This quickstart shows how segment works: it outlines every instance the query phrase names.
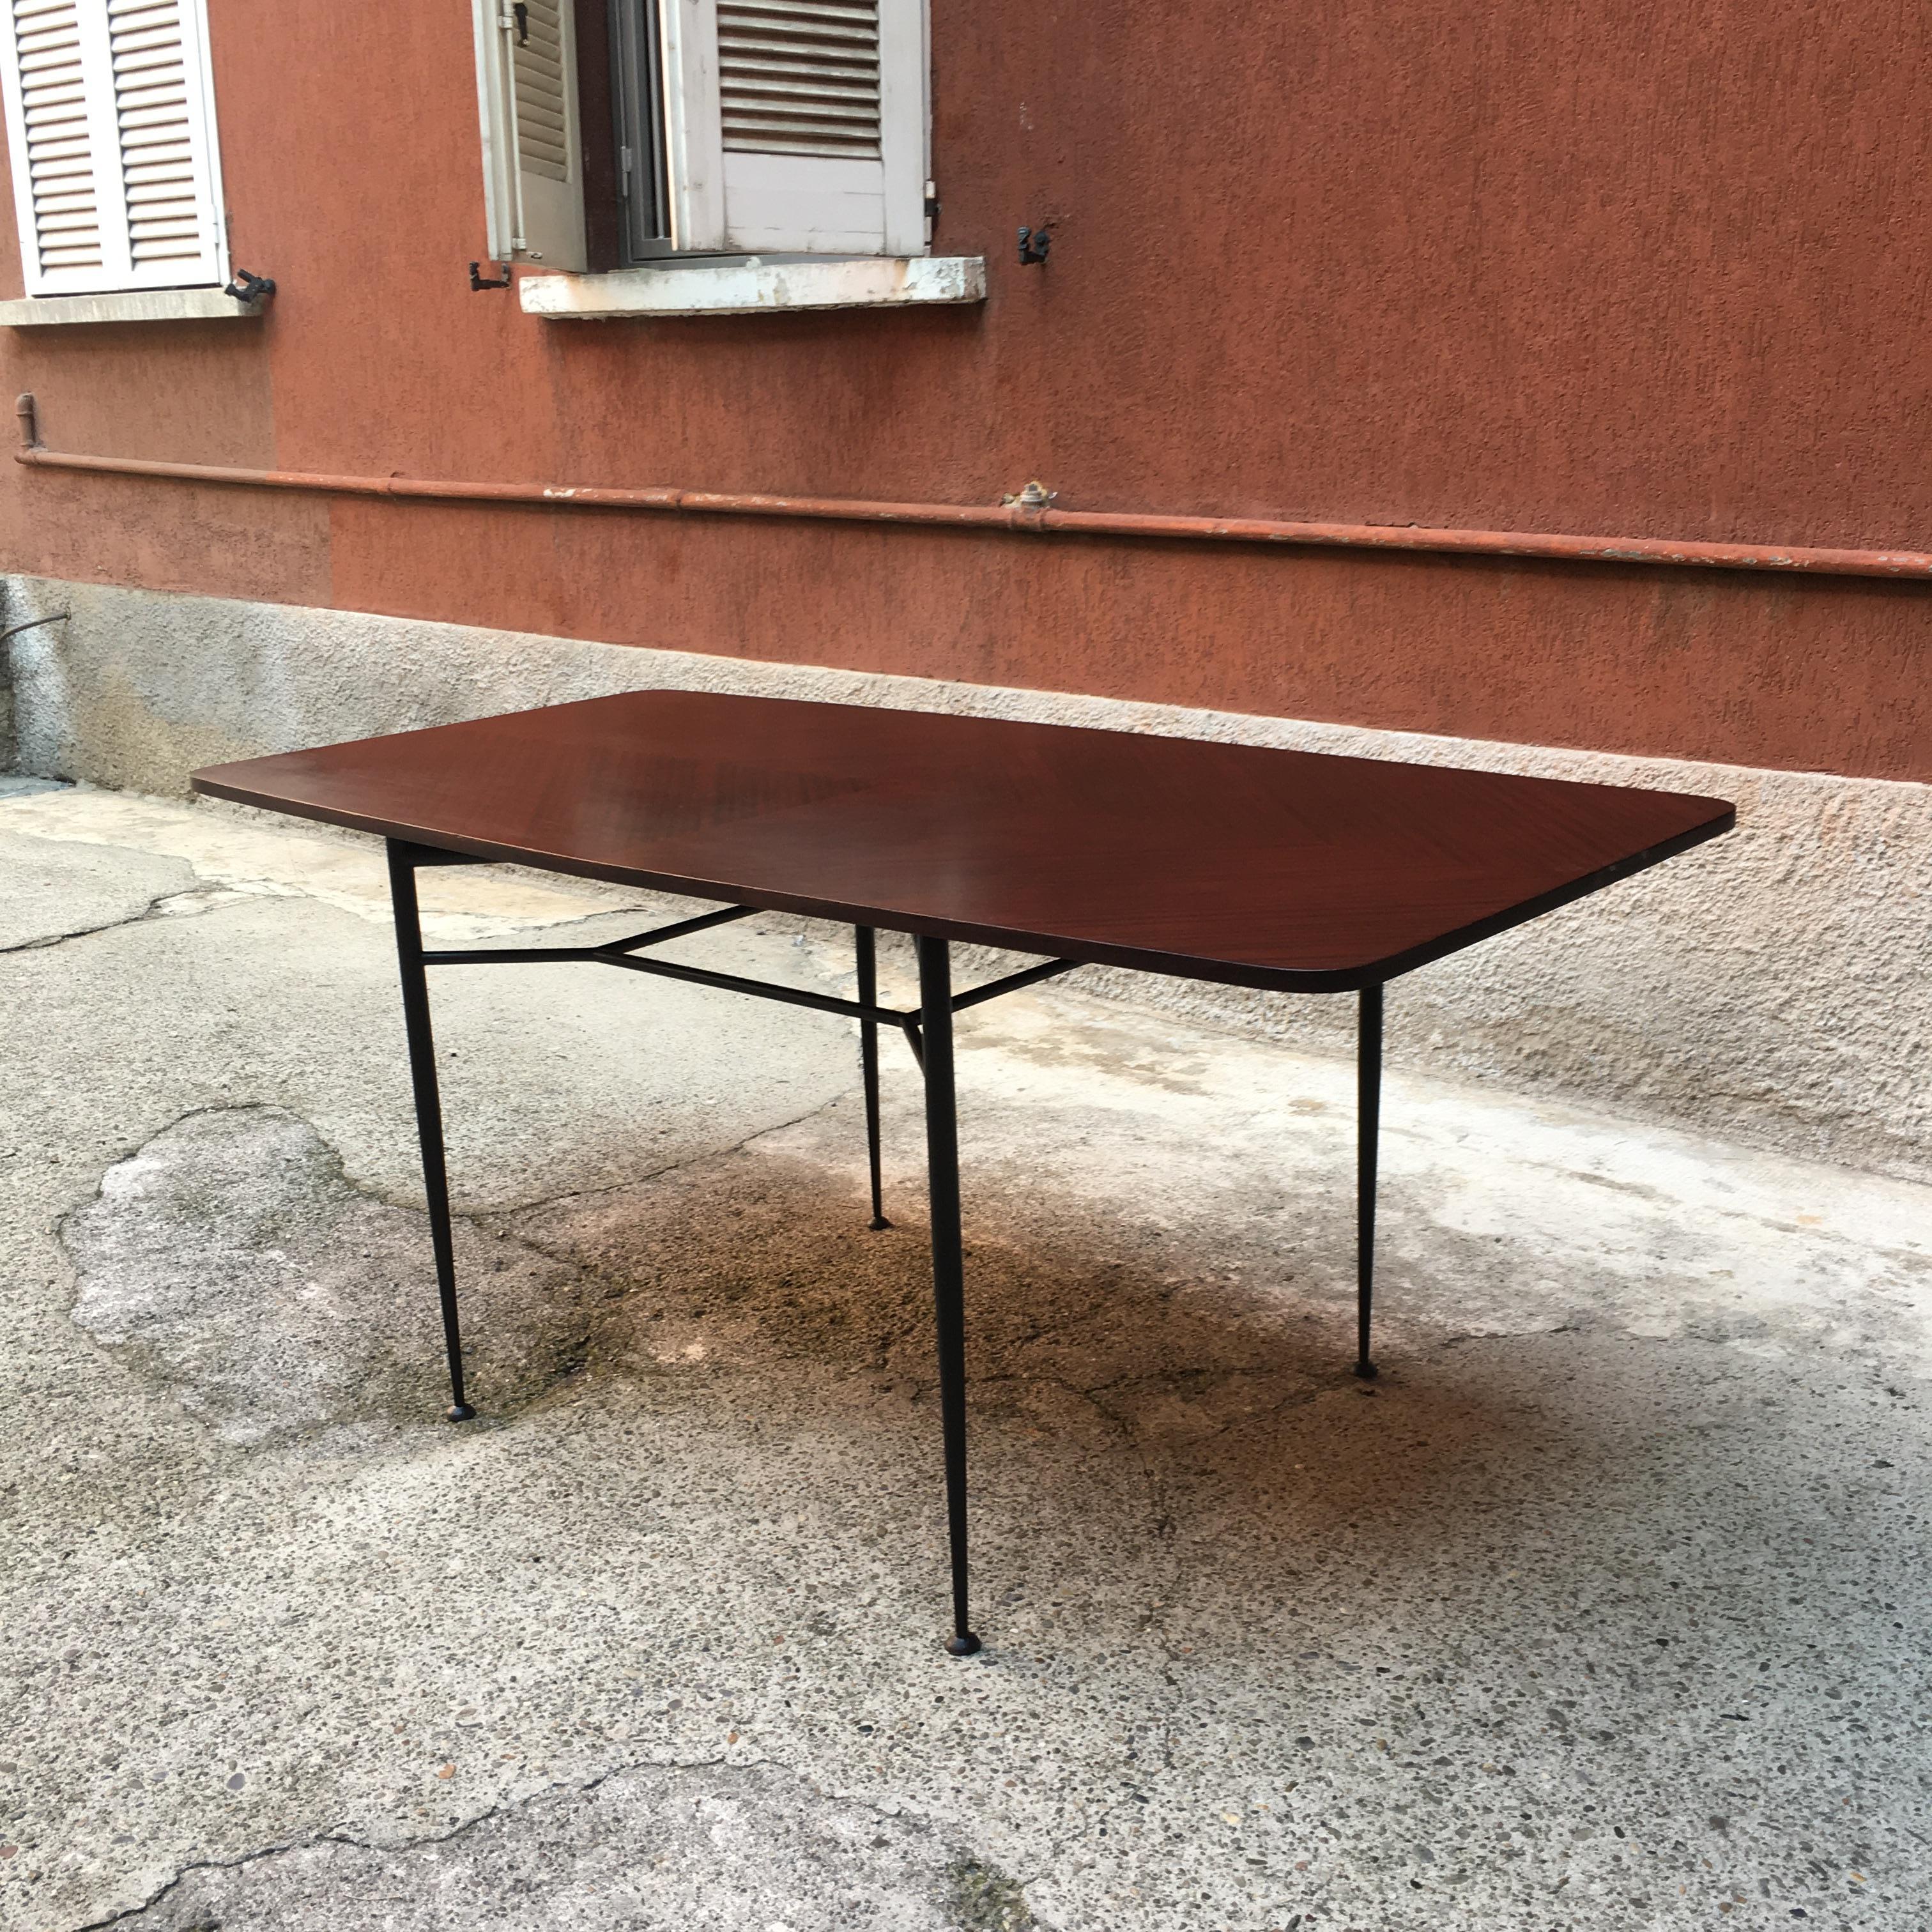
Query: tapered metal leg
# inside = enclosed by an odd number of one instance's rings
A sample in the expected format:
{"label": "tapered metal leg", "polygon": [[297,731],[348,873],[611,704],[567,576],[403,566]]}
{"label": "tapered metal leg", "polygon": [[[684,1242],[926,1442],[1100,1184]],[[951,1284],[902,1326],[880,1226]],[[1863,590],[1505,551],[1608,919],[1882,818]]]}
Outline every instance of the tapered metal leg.
{"label": "tapered metal leg", "polygon": [[465,1400],[460,1329],[454,1281],[452,1237],[440,1101],[414,865],[405,849],[394,840],[388,842],[388,869],[396,932],[403,1006],[429,1217],[452,1396],[448,1418],[454,1422],[470,1420],[476,1412]]}
{"label": "tapered metal leg", "polygon": [[[879,1060],[877,1022],[863,1019],[860,1022],[860,1055],[870,1180],[871,1212],[870,1228],[877,1232],[892,1226],[883,1213],[879,1094]],[[877,1006],[875,937],[872,928],[854,928],[858,1000],[862,1006]]]}
{"label": "tapered metal leg", "polygon": [[1354,1372],[1360,1378],[1372,1380],[1378,1372],[1370,1354],[1379,1111],[1383,1034],[1384,987],[1376,984],[1361,989],[1358,1040],[1358,1352]]}
{"label": "tapered metal leg", "polygon": [[963,1277],[949,946],[943,939],[917,938],[926,1104],[929,1193],[938,1353],[952,1581],[954,1633],[945,1647],[955,1656],[970,1656],[982,1648],[969,1626]]}

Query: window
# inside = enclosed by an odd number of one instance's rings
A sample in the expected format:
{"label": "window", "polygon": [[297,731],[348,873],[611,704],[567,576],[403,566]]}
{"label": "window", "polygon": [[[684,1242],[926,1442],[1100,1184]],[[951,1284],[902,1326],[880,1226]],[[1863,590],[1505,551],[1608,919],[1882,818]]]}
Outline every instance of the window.
{"label": "window", "polygon": [[219,286],[226,278],[214,111],[202,0],[0,0],[6,16],[0,70],[26,290],[29,297]]}
{"label": "window", "polygon": [[[910,256],[926,251],[927,65],[925,0],[475,0],[489,243],[494,257],[578,272],[586,267],[586,128],[609,116],[620,264],[631,266],[675,255],[767,254]],[[579,30],[596,27],[596,60],[581,58]]]}

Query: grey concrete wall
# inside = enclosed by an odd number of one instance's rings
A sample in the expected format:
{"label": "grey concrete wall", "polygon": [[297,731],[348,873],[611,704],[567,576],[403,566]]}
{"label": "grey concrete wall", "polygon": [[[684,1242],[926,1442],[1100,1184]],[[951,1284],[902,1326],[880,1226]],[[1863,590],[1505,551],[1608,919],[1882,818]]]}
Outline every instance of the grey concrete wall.
{"label": "grey concrete wall", "polygon": [[[18,770],[156,794],[182,794],[190,770],[209,762],[640,687],[699,688],[1013,717],[1716,794],[1738,802],[1738,832],[1586,902],[1402,979],[1390,992],[1390,1049],[1400,1060],[1430,1071],[1588,1102],[1780,1149],[1909,1177],[1932,1178],[1932,787],[1454,739],[631,647],[351,614],[14,578],[7,580],[6,622],[68,608],[69,620],[20,635],[12,644]],[[1082,977],[1125,1000],[1174,1009],[1336,1052],[1348,1050],[1354,1014],[1346,999],[1292,998],[1091,969]]]}

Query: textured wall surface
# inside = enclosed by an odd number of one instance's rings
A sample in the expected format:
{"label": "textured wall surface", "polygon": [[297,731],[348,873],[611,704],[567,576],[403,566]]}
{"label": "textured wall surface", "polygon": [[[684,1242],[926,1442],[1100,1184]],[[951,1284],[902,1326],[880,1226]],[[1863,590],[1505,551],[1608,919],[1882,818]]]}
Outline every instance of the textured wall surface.
{"label": "textured wall surface", "polygon": [[[983,310],[585,325],[546,323],[465,280],[484,243],[470,16],[460,4],[283,9],[269,34],[248,0],[209,0],[222,147],[236,258],[280,285],[262,321],[22,331],[0,345],[6,380],[36,392],[54,446],[318,471],[794,491],[986,502],[1038,476],[1065,505],[1859,546],[1932,543],[1932,378],[1917,343],[1932,264],[1908,239],[1932,224],[1932,129],[1919,98],[1932,16],[1895,1],[1720,0],[1686,12],[1643,1],[1610,34],[1582,0],[1387,4],[1220,17],[1106,0],[932,0],[938,248],[988,256],[992,292]],[[16,570],[690,650],[1480,737],[1881,776],[1932,778],[1932,591],[1895,584],[1762,582],[1710,573],[1304,554],[343,501],[0,470],[0,560]],[[1058,238],[1044,269],[1012,260],[1015,226],[1048,220]],[[10,202],[0,196],[0,284],[14,275]]]}
{"label": "textured wall surface", "polygon": [[[596,644],[332,611],[12,579],[8,621],[65,608],[69,620],[23,634],[12,644],[20,769],[158,794],[179,793],[198,764],[627,688],[692,687],[967,712],[1675,788],[1734,798],[1738,832],[1621,886],[1397,982],[1389,995],[1391,1050],[1411,1066],[1593,1102],[1775,1147],[1912,1177],[1932,1174],[1932,787],[1341,728],[1297,721]],[[1083,984],[1341,1052],[1352,1039],[1353,1004],[1344,999],[1291,999],[1089,968]]]}

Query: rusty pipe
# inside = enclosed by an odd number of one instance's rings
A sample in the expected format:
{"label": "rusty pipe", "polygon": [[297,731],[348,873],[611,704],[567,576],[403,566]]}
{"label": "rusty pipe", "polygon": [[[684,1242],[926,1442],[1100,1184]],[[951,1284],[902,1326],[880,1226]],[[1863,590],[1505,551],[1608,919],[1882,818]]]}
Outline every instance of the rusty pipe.
{"label": "rusty pipe", "polygon": [[33,397],[23,394],[17,405],[23,440],[15,460],[32,467],[349,496],[633,512],[769,517],[1167,541],[1197,540],[1856,577],[1932,580],[1932,554],[1912,550],[1857,549],[1126,512],[1058,510],[1046,500],[980,506],[691,490],[669,486],[639,488],[494,483],[248,469],[55,452],[39,445]]}

